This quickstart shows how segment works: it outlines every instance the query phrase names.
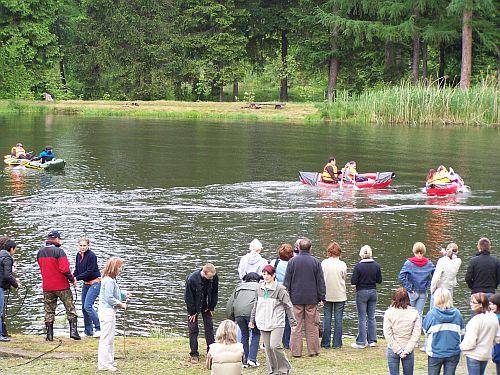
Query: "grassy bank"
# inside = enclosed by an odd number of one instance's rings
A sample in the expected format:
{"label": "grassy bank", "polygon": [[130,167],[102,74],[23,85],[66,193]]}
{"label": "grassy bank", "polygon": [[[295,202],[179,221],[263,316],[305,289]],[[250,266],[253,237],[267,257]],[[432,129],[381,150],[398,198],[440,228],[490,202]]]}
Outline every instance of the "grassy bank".
{"label": "grassy bank", "polygon": [[[15,335],[12,342],[0,344],[0,367],[1,374],[91,374],[96,372],[98,339],[85,338],[78,342],[63,337],[61,346],[53,352],[27,365],[18,366],[30,360],[28,358],[6,356],[2,349],[15,349],[20,352],[30,352],[32,355],[50,350],[57,345],[57,340],[52,343],[46,343],[41,336],[27,336]],[[139,338],[135,337],[126,339],[126,358],[123,354],[123,337],[117,337],[115,344],[117,366],[123,374],[206,374],[210,372],[203,367],[204,355],[197,366],[188,363],[189,342],[187,338],[174,337],[168,338]],[[300,358],[291,358],[290,352],[287,353],[294,369],[294,374],[387,374],[384,343],[380,340],[378,347],[359,350],[350,348],[350,340],[345,340],[343,349],[322,350],[319,357],[308,357],[304,345],[304,356]],[[258,368],[244,370],[243,375],[262,375],[267,374],[264,351],[259,350],[258,360],[262,365]],[[415,374],[426,374],[427,358],[425,354],[417,350],[415,362]],[[457,374],[465,374],[465,359],[462,357]],[[490,363],[488,373],[494,373],[494,365]],[[200,339],[200,352],[205,346]],[[63,358],[47,358],[56,354]]]}
{"label": "grassy bank", "polygon": [[137,101],[131,102],[109,101],[82,101],[76,100],[62,101],[51,103],[39,101],[12,101],[0,101],[0,113],[41,113],[78,115],[98,117],[105,116],[118,116],[154,118],[189,119],[246,120],[263,121],[300,122],[315,120],[321,120],[318,112],[313,104],[299,103],[287,103],[283,109],[274,109],[274,105],[266,105],[259,109],[243,108],[247,107],[247,103],[237,102],[189,102],[167,101]]}
{"label": "grassy bank", "polygon": [[476,125],[496,126],[500,125],[500,113],[498,105],[498,89],[494,84],[484,83],[473,87],[465,92],[457,88],[448,88],[440,89],[437,85],[417,86],[407,83],[397,86],[387,87],[350,96],[345,93],[339,93],[337,100],[331,105],[323,105],[319,106],[322,117],[333,121],[349,121],[379,123],[414,124]]}

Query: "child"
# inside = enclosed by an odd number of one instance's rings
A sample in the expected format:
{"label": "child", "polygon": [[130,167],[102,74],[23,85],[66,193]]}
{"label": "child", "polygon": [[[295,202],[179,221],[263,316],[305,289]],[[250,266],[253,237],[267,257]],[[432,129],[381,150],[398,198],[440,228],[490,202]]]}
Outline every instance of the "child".
{"label": "child", "polygon": [[101,287],[99,297],[99,318],[101,329],[101,333],[98,350],[98,370],[117,371],[116,365],[114,361],[114,344],[116,320],[116,311],[119,307],[126,309],[127,305],[122,301],[131,297],[131,293],[122,293],[116,281],[116,277],[120,274],[124,262],[121,258],[115,257],[111,257],[107,262],[102,272],[102,276]]}
{"label": "child", "polygon": [[220,324],[216,332],[215,343],[211,344],[207,356],[206,367],[211,370],[211,375],[240,375],[242,372],[242,363],[244,355],[243,345],[237,342],[237,331],[236,324],[230,320],[223,320]]}

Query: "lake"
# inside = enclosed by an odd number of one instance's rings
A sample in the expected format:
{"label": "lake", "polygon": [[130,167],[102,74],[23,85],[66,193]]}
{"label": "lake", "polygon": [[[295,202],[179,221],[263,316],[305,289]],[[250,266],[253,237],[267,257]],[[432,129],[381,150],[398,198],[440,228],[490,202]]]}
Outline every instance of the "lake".
{"label": "lake", "polygon": [[[16,255],[18,276],[28,289],[23,305],[25,290],[10,295],[8,315],[20,312],[7,323],[11,329],[20,332],[41,332],[44,325],[41,280],[35,254],[50,230],[57,229],[62,233],[63,245],[73,269],[79,236],[88,237],[102,267],[110,255],[125,258],[125,269],[118,281],[123,288],[135,292],[127,313],[127,329],[130,334],[147,335],[158,328],[173,334],[187,334],[187,326],[183,294],[186,275],[207,262],[215,263],[220,277],[219,304],[216,313],[217,322],[225,317],[226,302],[237,281],[237,263],[254,237],[264,244],[263,257],[274,260],[278,245],[305,236],[312,240],[314,256],[326,258],[326,247],[333,240],[341,245],[350,276],[361,246],[368,243],[381,266],[384,280],[379,292],[377,323],[381,334],[382,316],[398,283],[397,276],[415,241],[423,241],[434,264],[439,257],[439,249],[451,241],[457,242],[463,262],[455,295],[455,305],[467,316],[469,291],[463,280],[468,261],[475,253],[476,241],[484,235],[493,241],[493,253],[498,253],[500,218],[500,135],[496,129],[327,124],[296,124],[183,121],[43,115],[31,116],[0,116],[0,147],[6,155],[15,143],[22,142],[27,150],[39,152],[49,143],[67,163],[65,171],[53,173],[7,168],[0,173],[0,234],[10,235],[21,245]],[[298,171],[321,171],[329,155],[335,155],[339,165],[356,159],[359,172],[395,171],[397,177],[389,189],[374,191],[358,190],[325,191],[298,183]],[[440,164],[451,166],[463,177],[472,192],[451,197],[428,198],[422,191],[427,170]],[[349,287],[344,328],[346,334],[353,335],[357,329],[353,287]],[[57,332],[66,334],[62,316],[57,319]]]}

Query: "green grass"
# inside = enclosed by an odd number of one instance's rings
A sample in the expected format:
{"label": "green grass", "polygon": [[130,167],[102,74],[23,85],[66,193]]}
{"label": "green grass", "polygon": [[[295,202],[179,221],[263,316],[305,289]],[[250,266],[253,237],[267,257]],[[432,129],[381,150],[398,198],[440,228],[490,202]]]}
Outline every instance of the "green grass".
{"label": "green grass", "polygon": [[348,121],[399,124],[427,124],[496,126],[500,125],[500,113],[498,105],[498,87],[493,83],[483,82],[465,92],[457,88],[447,88],[441,89],[435,84],[427,86],[418,86],[408,83],[403,83],[399,86],[392,86],[370,91],[357,95],[349,95],[344,92],[339,93],[336,101],[330,105],[326,104],[318,106],[322,117],[334,121]]}
{"label": "green grass", "polygon": [[[187,338],[167,336],[160,334],[158,338],[126,337],[126,356],[123,355],[123,337],[117,337],[115,343],[115,355],[118,367],[122,373],[143,375],[148,374],[180,374],[208,374],[203,364],[205,357],[201,356],[199,365],[191,365],[188,361],[189,344]],[[308,357],[305,342],[303,357],[299,358],[292,358],[289,351],[286,351],[294,369],[293,374],[366,374],[381,375],[387,373],[384,342],[380,339],[378,347],[359,350],[350,348],[351,340],[344,340],[344,348],[338,349],[322,350],[319,357]],[[28,358],[5,357],[1,359],[0,373],[5,374],[42,374],[46,375],[57,374],[92,374],[96,372],[97,364],[97,352],[98,340],[93,338],[84,338],[80,341],[74,341],[64,336],[62,346],[57,349],[55,353],[65,353],[73,358],[57,359],[50,359],[42,357],[27,365],[13,367],[27,362]],[[22,350],[41,352],[47,351],[57,345],[57,341],[50,343],[45,342],[43,336],[37,336],[15,335],[12,342],[0,344],[0,354],[2,347],[16,348]],[[262,375],[267,374],[264,351],[259,349],[258,360],[262,365],[258,368],[244,370],[243,374],[254,375]],[[425,354],[416,349],[415,374],[426,374],[427,358]],[[465,359],[462,357],[457,374],[465,374]],[[204,350],[205,346],[204,342],[200,340],[200,353]],[[490,371],[494,370],[494,366],[491,362],[488,366]]]}

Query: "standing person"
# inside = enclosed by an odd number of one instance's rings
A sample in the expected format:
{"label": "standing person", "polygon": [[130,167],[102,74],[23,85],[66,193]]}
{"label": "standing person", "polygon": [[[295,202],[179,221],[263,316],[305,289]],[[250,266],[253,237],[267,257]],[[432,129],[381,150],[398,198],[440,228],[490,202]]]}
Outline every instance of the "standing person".
{"label": "standing person", "polygon": [[102,327],[98,349],[98,370],[117,371],[116,365],[114,359],[114,345],[116,321],[116,312],[118,308],[127,309],[126,299],[130,298],[133,294],[121,291],[117,283],[116,278],[121,272],[123,267],[124,262],[121,258],[115,257],[111,257],[107,262],[102,272],[103,277],[99,297],[100,326]]}
{"label": "standing person", "polygon": [[428,356],[428,375],[439,375],[443,367],[443,375],[454,375],[460,359],[460,343],[462,339],[465,326],[464,320],[459,310],[453,307],[451,292],[446,288],[437,288],[434,294],[434,305],[427,314],[423,322],[423,327],[427,337],[425,349]]}
{"label": "standing person", "polygon": [[[270,261],[270,264],[275,268],[276,274],[276,279],[278,283],[283,284],[289,260],[294,257],[294,251],[290,244],[284,243],[279,246],[278,251],[278,258]],[[290,342],[291,328],[287,317],[285,315],[285,326],[282,343],[285,349],[289,349]]]}
{"label": "standing person", "polygon": [[8,240],[4,242],[3,248],[0,252],[0,342],[5,342],[11,340],[7,337],[7,333],[5,329],[4,318],[3,313],[4,315],[5,299],[5,291],[9,291],[11,287],[18,288],[22,286],[19,280],[13,277],[13,266],[14,262],[12,256],[16,251],[17,245],[13,240]]}
{"label": "standing person", "polygon": [[470,305],[475,314],[467,324],[464,338],[460,346],[463,353],[466,357],[467,367],[469,375],[484,375],[488,361],[490,360],[493,346],[500,337],[498,327],[498,319],[495,313],[489,312],[489,303],[487,295],[481,292],[472,294],[470,300]]}
{"label": "standing person", "polygon": [[281,343],[282,339],[285,322],[285,312],[288,317],[293,328],[297,325],[293,310],[292,303],[286,288],[282,285],[277,283],[275,279],[275,270],[271,265],[267,265],[262,271],[264,282],[260,286],[257,292],[256,300],[251,315],[250,328],[257,327],[261,332],[265,348],[266,358],[269,374],[288,374],[291,369],[291,365],[288,360]]}
{"label": "standing person", "polygon": [[254,272],[261,274],[263,268],[268,264],[266,260],[260,254],[263,248],[262,244],[259,240],[255,239],[250,242],[249,248],[249,252],[241,258],[238,267],[238,274],[241,281],[247,273]]}
{"label": "standing person", "polygon": [[465,277],[465,281],[473,294],[481,292],[486,293],[488,297],[492,296],[495,292],[500,282],[500,263],[499,259],[490,255],[491,243],[489,239],[485,237],[479,239],[477,246],[478,253],[469,262]]}
{"label": "standing person", "polygon": [[424,244],[420,242],[416,242],[413,246],[412,251],[415,257],[408,258],[405,262],[399,274],[399,280],[404,288],[408,291],[410,299],[411,306],[416,308],[420,316],[422,317],[427,297],[427,292],[430,287],[433,274],[435,268],[432,262],[424,256],[426,252],[426,248]]}
{"label": "standing person", "polygon": [[211,375],[238,375],[242,374],[242,363],[244,352],[242,344],[237,342],[237,328],[235,323],[230,320],[225,320],[220,323],[215,336],[215,343],[211,343],[207,356],[206,367],[211,370]]}
{"label": "standing person", "polygon": [[373,252],[370,246],[364,245],[360,250],[359,255],[361,259],[354,267],[351,279],[351,284],[356,286],[356,305],[358,316],[358,334],[356,338],[356,342],[351,344],[351,347],[358,349],[364,348],[368,346],[375,347],[377,342],[376,331],[375,311],[377,300],[377,295],[376,284],[382,284],[382,276],[379,264],[372,258]]}
{"label": "standing person", "polygon": [[239,327],[241,332],[241,343],[243,344],[244,356],[243,367],[255,367],[259,366],[257,359],[257,354],[259,346],[260,332],[257,328],[251,329],[251,341],[250,338],[249,326],[251,313],[256,299],[256,293],[259,287],[259,283],[261,276],[256,273],[252,272],[245,275],[242,283],[238,284],[229,299],[227,305],[227,315],[230,319],[234,320]]}
{"label": "standing person", "polygon": [[433,302],[434,298],[433,293],[439,288],[444,288],[449,290],[452,297],[453,297],[453,291],[457,283],[456,276],[461,265],[462,261],[457,255],[458,253],[458,247],[456,243],[449,243],[443,255],[438,261],[431,281],[430,291],[431,293],[431,298],[430,309],[434,306]]}
{"label": "standing person", "polygon": [[78,252],[76,256],[74,275],[76,280],[84,282],[81,293],[82,307],[85,328],[84,332],[86,336],[100,337],[100,327],[99,318],[97,312],[94,308],[94,303],[98,296],[99,296],[101,284],[101,274],[99,270],[95,253],[89,249],[90,241],[88,238],[81,238],[78,242]]}
{"label": "standing person", "polygon": [[[494,313],[497,317],[499,321],[499,326],[500,324],[500,293],[496,293],[496,294],[490,297],[489,300],[489,305],[490,311]],[[497,375],[500,374],[500,343],[496,343],[493,348],[492,355],[492,359],[494,363],[495,361]]]}
{"label": "standing person", "polygon": [[328,258],[323,260],[321,264],[325,280],[326,290],[324,309],[323,332],[321,346],[329,349],[331,341],[331,331],[332,313],[334,318],[333,348],[338,348],[342,347],[342,324],[344,308],[347,299],[345,282],[347,273],[347,264],[340,259],[341,254],[341,250],[340,246],[337,242],[333,242],[328,246],[327,251]]}
{"label": "standing person", "polygon": [[207,345],[207,352],[210,345],[215,342],[213,324],[213,313],[218,301],[218,276],[214,265],[208,262],[203,268],[195,271],[187,277],[184,296],[188,314],[188,323],[190,347],[190,362],[193,364],[199,363],[198,340],[197,342],[199,332],[198,321],[198,315],[201,313],[204,325],[205,338]]}
{"label": "standing person", "polygon": [[407,290],[401,287],[397,289],[393,296],[391,305],[384,314],[383,327],[384,336],[387,342],[387,357],[389,372],[390,375],[398,375],[400,362],[401,362],[404,375],[412,375],[414,367],[414,349],[420,336],[421,328],[421,320],[417,310],[410,306],[410,302]]}
{"label": "standing person", "polygon": [[290,346],[293,357],[300,357],[302,353],[303,342],[302,337],[302,325],[304,325],[308,352],[310,357],[319,355],[320,346],[319,339],[319,328],[320,320],[318,308],[318,304],[323,304],[326,290],[324,277],[320,261],[311,255],[311,241],[307,238],[303,238],[300,242],[300,252],[289,261],[285,277],[284,285],[288,291],[293,305],[294,315],[297,320],[297,326],[291,331]]}
{"label": "standing person", "polygon": [[53,230],[48,235],[44,246],[37,252],[37,261],[39,265],[42,278],[42,285],[44,297],[46,336],[46,341],[53,341],[53,327],[55,316],[55,312],[58,297],[63,302],[66,312],[70,327],[70,337],[76,340],[80,340],[77,327],[77,315],[73,300],[73,295],[70,289],[70,284],[76,287],[76,280],[70,270],[69,262],[65,253],[61,246],[61,237],[59,231]]}

